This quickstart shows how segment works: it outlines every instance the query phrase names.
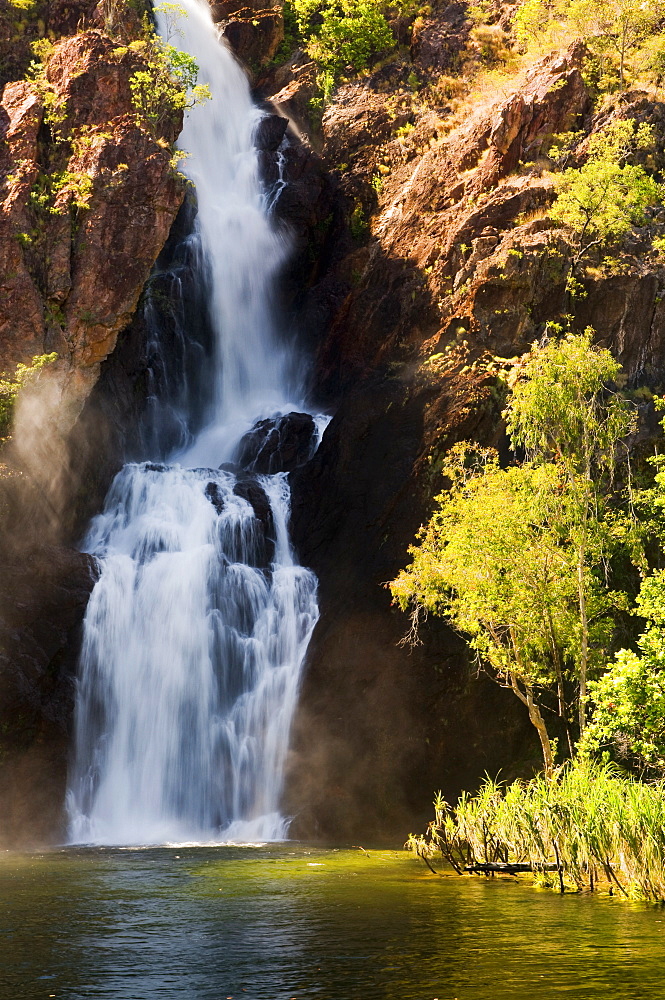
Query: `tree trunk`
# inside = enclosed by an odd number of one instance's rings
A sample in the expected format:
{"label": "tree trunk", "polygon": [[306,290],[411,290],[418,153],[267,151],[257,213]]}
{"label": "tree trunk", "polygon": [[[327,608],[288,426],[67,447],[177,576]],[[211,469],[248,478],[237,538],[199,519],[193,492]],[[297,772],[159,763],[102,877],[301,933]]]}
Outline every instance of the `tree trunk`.
{"label": "tree trunk", "polygon": [[561,719],[565,718],[564,683],[560,656],[554,624],[551,613],[548,609],[547,614],[549,630],[549,635],[550,647],[557,680],[558,713]]}
{"label": "tree trunk", "polygon": [[530,721],[536,729],[541,743],[544,765],[544,770],[547,778],[551,778],[554,770],[554,764],[551,744],[545,723],[538,705],[534,699],[532,687],[524,682],[525,693],[521,691],[515,674],[511,671],[510,676],[511,688],[516,695],[527,707]]}
{"label": "tree trunk", "polygon": [[580,737],[582,737],[585,727],[585,721],[587,685],[588,645],[588,625],[586,605],[586,597],[584,585],[584,546],[580,545],[578,552],[577,570],[578,582],[578,592],[581,629],[580,667],[579,697],[578,712]]}

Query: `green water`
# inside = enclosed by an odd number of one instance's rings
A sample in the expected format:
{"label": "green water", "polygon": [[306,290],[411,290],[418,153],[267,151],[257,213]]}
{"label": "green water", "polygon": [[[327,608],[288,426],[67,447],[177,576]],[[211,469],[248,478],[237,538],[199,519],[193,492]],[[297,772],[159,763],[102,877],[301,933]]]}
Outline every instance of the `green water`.
{"label": "green water", "polygon": [[331,1000],[537,1000],[566,997],[572,1000],[645,1000],[665,997],[665,911],[650,905],[572,895],[566,898],[502,880],[428,876],[418,862],[397,851],[325,851],[290,844],[260,848],[189,848],[137,850],[70,849],[35,855],[0,854],[0,1000],[107,998],[114,1000],[281,1000],[319,998]]}

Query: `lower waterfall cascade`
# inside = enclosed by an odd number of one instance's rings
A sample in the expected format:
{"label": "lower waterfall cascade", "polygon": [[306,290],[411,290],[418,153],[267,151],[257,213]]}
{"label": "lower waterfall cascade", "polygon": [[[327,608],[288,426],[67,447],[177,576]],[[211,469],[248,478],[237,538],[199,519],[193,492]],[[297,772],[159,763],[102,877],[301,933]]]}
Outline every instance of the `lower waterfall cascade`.
{"label": "lower waterfall cascade", "polygon": [[279,193],[262,191],[252,136],[263,114],[252,104],[246,75],[217,35],[206,0],[180,0],[186,13],[168,39],[196,58],[200,82],[208,84],[213,98],[189,112],[179,144],[189,154],[182,168],[195,187],[198,209],[196,233],[209,294],[209,319],[214,335],[210,399],[204,425],[172,454],[125,465],[112,483],[102,512],[92,521],[83,548],[98,559],[101,571],[86,612],[76,697],[74,750],[67,791],[70,843],[129,845],[285,839],[289,826],[279,807],[290,728],[305,654],[318,614],[316,577],[296,562],[289,540],[289,467],[275,458],[281,438],[296,436],[301,461],[314,452],[327,419],[307,412],[296,353],[278,335],[272,313],[270,287],[289,247],[271,221],[270,208]]}

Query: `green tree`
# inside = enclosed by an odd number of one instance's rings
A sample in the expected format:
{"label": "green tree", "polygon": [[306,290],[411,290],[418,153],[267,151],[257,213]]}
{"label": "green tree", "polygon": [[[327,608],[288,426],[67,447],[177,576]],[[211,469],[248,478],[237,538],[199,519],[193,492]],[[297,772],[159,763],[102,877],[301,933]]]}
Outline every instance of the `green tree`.
{"label": "green tree", "polygon": [[384,14],[388,5],[382,0],[294,0],[293,7],[298,29],[308,53],[335,81],[347,65],[357,72],[366,69],[377,55],[394,48],[395,40]]}
{"label": "green tree", "polygon": [[657,3],[649,3],[642,0],[526,0],[517,9],[515,17],[515,28],[518,41],[522,46],[551,37],[552,33],[573,32],[604,60],[611,55],[616,61],[621,89],[625,87],[626,64],[661,28],[664,20],[661,6]]}
{"label": "green tree", "polygon": [[391,584],[392,595],[404,611],[411,606],[415,625],[421,616],[430,612],[444,616],[464,635],[482,663],[490,667],[495,677],[512,690],[525,706],[540,739],[546,773],[551,774],[554,762],[551,742],[538,699],[537,689],[556,687],[561,711],[563,715],[563,658],[574,640],[576,625],[574,555],[551,526],[553,502],[558,502],[561,480],[554,464],[528,465],[501,470],[494,454],[484,452],[482,463],[467,471],[468,445],[453,450],[445,471],[453,479],[450,491],[436,498],[437,506],[427,526],[421,532],[419,543],[409,550],[413,561]]}
{"label": "green tree", "polygon": [[619,72],[620,86],[624,89],[626,61],[656,30],[663,20],[663,12],[657,3],[650,3],[643,0],[574,0],[569,4],[564,4],[563,9],[576,29],[580,37],[594,39],[601,47],[614,52],[619,62]]}
{"label": "green tree", "polygon": [[165,3],[155,7],[155,13],[160,16],[165,26],[167,41],[163,40],[150,28],[145,39],[130,43],[130,48],[145,56],[145,68],[137,71],[131,76],[129,81],[133,105],[136,110],[139,122],[147,126],[158,137],[167,129],[175,116],[211,98],[209,86],[197,84],[199,68],[194,58],[171,43],[170,38],[179,34],[178,21],[187,17],[186,11],[179,4]]}
{"label": "green tree", "polygon": [[[614,540],[604,516],[606,512],[618,458],[618,443],[634,428],[635,416],[632,406],[612,388],[620,373],[620,366],[609,351],[592,344],[592,332],[589,328],[583,335],[572,335],[533,348],[524,368],[523,378],[516,383],[505,412],[508,432],[514,447],[523,447],[530,461],[555,464],[560,473],[563,486],[561,501],[555,513],[559,533],[568,538],[575,553],[575,572],[579,613],[577,663],[579,682],[578,720],[581,735],[585,727],[585,708],[590,655],[590,569],[601,566],[611,553]],[[597,608],[593,615],[609,614],[618,597],[607,592],[604,608]]]}
{"label": "green tree", "polygon": [[587,683],[591,668],[603,670],[617,610],[628,607],[626,594],[610,589],[606,569],[611,556],[632,541],[630,518],[618,509],[614,477],[619,443],[635,425],[632,406],[611,389],[621,370],[609,351],[594,346],[590,332],[535,346],[527,357],[504,414],[513,448],[526,451],[526,463],[502,471],[495,456],[480,452],[481,460],[469,466],[470,445],[454,449],[443,471],[452,482],[450,490],[436,499],[437,507],[410,553],[413,562],[390,584],[394,599],[404,610],[411,608],[414,634],[421,619],[429,613],[445,616],[465,636],[481,661],[524,702],[540,738],[546,771],[550,773],[554,757],[537,692],[546,688],[556,692],[560,716],[567,720],[566,690],[576,686],[579,730],[583,734],[586,718]]}
{"label": "green tree", "polygon": [[644,580],[637,602],[637,612],[646,619],[648,625],[637,641],[638,653],[625,648],[618,652],[614,662],[599,680],[590,683],[589,688],[592,709],[591,720],[582,745],[585,750],[597,751],[607,746],[613,747],[619,755],[631,759],[643,767],[665,773],[665,571],[661,570]]}
{"label": "green tree", "polygon": [[577,265],[595,247],[620,243],[634,225],[646,224],[645,210],[662,200],[663,190],[641,165],[629,162],[631,156],[637,150],[651,147],[654,143],[653,129],[645,124],[637,126],[633,120],[619,120],[612,123],[589,139],[587,159],[581,168],[567,168],[557,179],[558,196],[550,211],[551,218],[565,225],[571,231],[576,248],[571,267],[571,277],[574,282]]}
{"label": "green tree", "polygon": [[[646,768],[665,773],[665,570],[661,569],[644,578],[636,602],[635,613],[645,619],[647,625],[637,640],[637,651],[622,648],[616,655],[615,660],[599,680],[590,684],[590,695],[592,707],[591,720],[583,742],[584,749],[594,751],[610,746],[619,754]],[[655,487],[637,492],[636,498],[647,534],[662,548],[665,543],[663,516],[665,509],[665,463],[661,455],[651,460],[657,469]],[[663,409],[662,400],[656,403]],[[665,420],[660,423],[665,428]]]}

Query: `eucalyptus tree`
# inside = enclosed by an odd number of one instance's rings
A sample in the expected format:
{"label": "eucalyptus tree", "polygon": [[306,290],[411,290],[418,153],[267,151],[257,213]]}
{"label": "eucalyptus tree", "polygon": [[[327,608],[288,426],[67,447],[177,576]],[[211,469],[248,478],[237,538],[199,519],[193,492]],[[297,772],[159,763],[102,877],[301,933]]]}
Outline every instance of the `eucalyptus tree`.
{"label": "eucalyptus tree", "polygon": [[[634,428],[636,419],[633,406],[614,388],[621,368],[609,351],[592,344],[593,330],[587,329],[584,333],[534,346],[525,363],[521,379],[516,382],[505,411],[508,432],[514,448],[522,447],[533,463],[554,463],[562,482],[561,501],[553,512],[556,529],[573,549],[579,618],[577,647],[575,654],[579,684],[578,716],[580,735],[584,732],[586,717],[585,709],[590,652],[590,596],[595,575],[612,553],[613,536],[605,517],[620,452],[620,443]],[[618,598],[608,590],[594,616],[610,612]],[[597,601],[598,587],[593,591]]]}
{"label": "eucalyptus tree", "polygon": [[616,62],[621,90],[625,85],[627,62],[655,35],[662,32],[664,18],[661,4],[639,0],[523,0],[515,14],[515,24],[518,41],[525,46],[534,41],[550,40],[573,33],[590,47],[594,54],[604,61],[611,56]]}
{"label": "eucalyptus tree", "polygon": [[567,690],[577,688],[577,717],[581,734],[585,729],[587,686],[590,665],[603,670],[616,609],[627,605],[626,595],[607,586],[606,563],[616,546],[629,533],[629,520],[612,508],[614,477],[621,440],[633,429],[635,417],[630,404],[613,389],[621,368],[608,351],[592,344],[592,330],[534,346],[525,359],[504,413],[513,449],[524,449],[526,462],[502,470],[495,453],[465,444],[455,446],[443,470],[451,487],[435,499],[435,510],[410,551],[412,561],[390,585],[395,602],[412,613],[412,636],[429,613],[443,616],[466,637],[479,662],[524,703],[540,740],[546,774],[552,774],[554,752],[542,709],[542,692],[551,691],[558,704],[559,715],[567,722]]}
{"label": "eucalyptus tree", "polygon": [[[552,503],[561,488],[559,471],[553,464],[529,465],[502,470],[494,452],[473,452],[468,446],[457,446],[444,469],[452,481],[451,489],[436,498],[437,506],[427,526],[422,529],[418,543],[409,550],[413,561],[390,585],[395,601],[405,610],[411,607],[414,624],[431,612],[443,616],[467,638],[480,663],[488,667],[495,679],[511,690],[526,707],[540,741],[546,774],[553,772],[554,752],[540,703],[539,691],[555,687],[562,709],[563,691],[562,655],[574,642],[576,625],[574,555],[551,526]],[[469,455],[476,459],[469,469]]]}

